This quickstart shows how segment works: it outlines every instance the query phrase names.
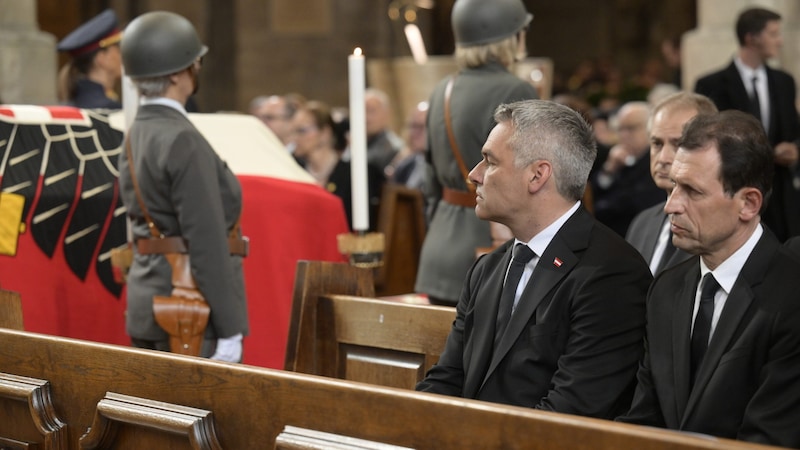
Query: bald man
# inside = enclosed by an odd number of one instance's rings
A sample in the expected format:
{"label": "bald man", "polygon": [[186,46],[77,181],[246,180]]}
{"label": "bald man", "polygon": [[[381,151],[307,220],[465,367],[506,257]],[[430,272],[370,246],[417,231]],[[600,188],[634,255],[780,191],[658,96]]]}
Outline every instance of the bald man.
{"label": "bald man", "polygon": [[629,102],[621,107],[616,117],[616,129],[618,136],[618,143],[610,150],[609,155],[602,167],[592,178],[595,216],[599,221],[612,229],[621,236],[625,236],[628,226],[638,213],[664,200],[664,194],[653,181],[650,174],[649,139],[647,125],[651,107],[645,102]]}

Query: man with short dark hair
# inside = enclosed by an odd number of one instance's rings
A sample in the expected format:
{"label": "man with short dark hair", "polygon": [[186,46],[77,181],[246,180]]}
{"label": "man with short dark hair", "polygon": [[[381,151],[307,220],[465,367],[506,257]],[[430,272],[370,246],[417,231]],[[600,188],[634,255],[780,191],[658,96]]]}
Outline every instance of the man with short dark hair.
{"label": "man with short dark hair", "polygon": [[[715,105],[706,97],[695,93],[679,92],[664,99],[653,108],[648,121],[648,131],[650,138],[650,174],[656,186],[668,194],[672,191],[672,183],[669,177],[669,173],[684,125],[697,114],[709,114],[717,112]],[[654,276],[662,270],[686,259],[689,255],[681,250],[677,249],[672,245],[669,220],[664,210],[665,200],[641,212],[634,218],[626,234],[626,240],[637,249],[648,262]]]}
{"label": "man with short dark hair", "polygon": [[782,43],[780,24],[781,16],[773,11],[761,8],[750,8],[739,14],[736,24],[736,32],[739,45],[739,50],[730,65],[719,71],[700,78],[696,83],[695,91],[710,98],[720,111],[734,109],[750,113],[760,120],[772,146],[775,166],[772,197],[762,218],[764,223],[782,242],[791,236],[800,235],[800,196],[794,187],[790,168],[798,161],[798,149],[797,142],[800,137],[800,122],[795,104],[796,94],[795,81],[789,73],[772,68],[766,64],[769,59],[777,57]]}
{"label": "man with short dark hair", "polygon": [[773,151],[759,122],[750,115],[735,110],[712,115],[697,115],[685,128],[670,173],[674,186],[664,210],[670,215],[673,245],[695,256],[658,275],[648,293],[645,355],[637,375],[638,385],[631,408],[621,421],[789,447],[800,447],[800,327],[800,301],[800,263],[760,221],[772,184]]}

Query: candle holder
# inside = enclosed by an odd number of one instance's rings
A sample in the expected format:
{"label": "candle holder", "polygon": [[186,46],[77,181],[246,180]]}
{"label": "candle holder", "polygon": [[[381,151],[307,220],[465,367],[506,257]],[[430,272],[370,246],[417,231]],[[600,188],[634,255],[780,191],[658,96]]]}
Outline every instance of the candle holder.
{"label": "candle holder", "polygon": [[376,232],[368,233],[362,231],[358,231],[354,233],[345,233],[337,235],[337,242],[340,253],[347,255],[351,265],[364,268],[375,268],[383,265],[383,256],[385,245],[384,234]]}

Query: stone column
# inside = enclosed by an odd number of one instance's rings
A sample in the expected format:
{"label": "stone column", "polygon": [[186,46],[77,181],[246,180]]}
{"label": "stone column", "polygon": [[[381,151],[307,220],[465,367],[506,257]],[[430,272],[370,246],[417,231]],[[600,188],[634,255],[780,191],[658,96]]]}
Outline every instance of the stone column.
{"label": "stone column", "polygon": [[773,10],[782,16],[781,25],[784,43],[780,57],[771,62],[771,66],[785,70],[792,74],[796,80],[800,80],[800,2],[793,0],[698,0],[698,27],[684,34],[682,41],[682,69],[683,85],[686,90],[692,90],[696,81],[700,76],[719,69],[729,64],[738,48],[738,44],[735,32],[735,22],[738,15],[743,9],[750,7],[761,7]]}
{"label": "stone column", "polygon": [[56,43],[54,36],[39,30],[36,15],[36,0],[0,0],[0,102],[10,104],[56,104],[56,87],[57,59],[55,47]]}

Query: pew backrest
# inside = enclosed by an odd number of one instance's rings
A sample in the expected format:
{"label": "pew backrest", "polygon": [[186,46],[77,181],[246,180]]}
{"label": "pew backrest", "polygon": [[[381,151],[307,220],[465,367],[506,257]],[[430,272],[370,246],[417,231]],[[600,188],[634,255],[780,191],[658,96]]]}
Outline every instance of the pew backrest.
{"label": "pew backrest", "polygon": [[412,189],[402,185],[386,183],[382,190],[377,229],[384,235],[385,247],[382,265],[375,269],[375,277],[376,295],[385,296],[413,293],[420,255],[426,232],[423,194],[417,189]]}
{"label": "pew backrest", "polygon": [[[216,448],[249,450],[275,447],[278,442],[295,442],[310,435],[317,442],[330,442],[329,448],[352,448],[357,439],[388,446],[428,449],[500,448],[507,449],[535,448],[543,450],[573,448],[673,450],[696,449],[756,449],[765,447],[721,439],[705,438],[662,430],[404,390],[172,354],[61,338],[0,328],[0,443],[11,449],[149,448],[180,449]],[[112,424],[116,432],[101,429]]]}
{"label": "pew backrest", "polygon": [[411,389],[422,379],[429,368],[438,361],[455,316],[454,308],[435,306],[396,303],[383,300],[341,295],[321,296],[317,304],[317,345],[304,348],[314,352],[315,370],[309,373],[393,387]]}
{"label": "pew backrest", "polygon": [[316,315],[316,301],[322,294],[345,294],[370,297],[375,295],[372,274],[370,270],[340,263],[301,260],[297,263],[285,358],[284,369],[292,371],[301,371],[308,372],[310,369],[297,369],[312,367],[314,354],[304,348],[315,341]]}
{"label": "pew backrest", "polygon": [[450,307],[401,303],[357,294],[360,284],[358,280],[369,280],[369,272],[358,270],[346,264],[302,261],[298,265],[292,317],[290,338],[285,369],[298,372],[401,388],[412,389],[430,367],[438,361],[455,316],[455,309]]}
{"label": "pew backrest", "polygon": [[0,289],[0,327],[18,330],[23,330],[23,316],[21,299],[19,294],[15,292],[2,289]]}

